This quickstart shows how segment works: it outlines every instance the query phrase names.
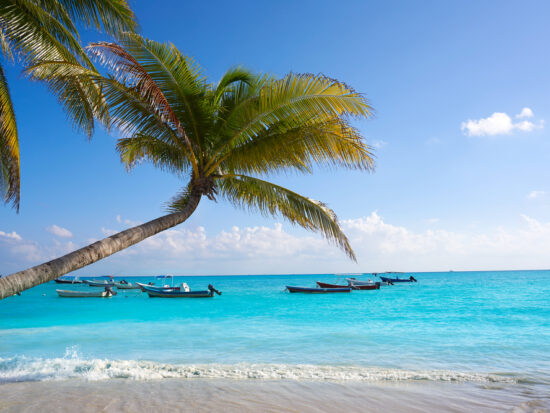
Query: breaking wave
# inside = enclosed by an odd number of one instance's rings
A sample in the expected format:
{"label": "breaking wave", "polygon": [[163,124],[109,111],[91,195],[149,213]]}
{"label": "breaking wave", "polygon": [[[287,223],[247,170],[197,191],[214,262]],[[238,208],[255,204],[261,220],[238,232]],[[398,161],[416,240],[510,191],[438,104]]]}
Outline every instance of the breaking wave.
{"label": "breaking wave", "polygon": [[423,380],[428,381],[498,383],[517,383],[522,381],[510,375],[479,373],[470,373],[441,370],[422,370],[418,371],[354,366],[264,364],[168,364],[151,361],[129,360],[83,359],[74,352],[68,352],[63,358],[31,358],[23,356],[8,358],[0,358],[0,383],[28,381],[79,379],[92,381],[123,378],[135,380],[155,380],[168,378],[249,379],[319,381],[347,381],[366,382]]}

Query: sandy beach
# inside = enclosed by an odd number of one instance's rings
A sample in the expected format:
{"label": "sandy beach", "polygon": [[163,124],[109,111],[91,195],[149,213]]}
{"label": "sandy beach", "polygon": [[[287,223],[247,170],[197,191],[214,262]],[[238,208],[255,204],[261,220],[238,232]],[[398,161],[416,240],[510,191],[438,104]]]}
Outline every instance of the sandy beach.
{"label": "sandy beach", "polygon": [[172,379],[153,381],[138,381],[119,379],[93,382],[78,380],[13,383],[0,385],[0,412],[7,412],[80,412],[185,412],[208,411],[235,412],[334,412],[338,411],[355,412],[499,412],[550,412],[550,392],[541,387],[540,391],[518,385],[487,385],[464,383],[421,383],[379,384],[320,382],[241,380]]}

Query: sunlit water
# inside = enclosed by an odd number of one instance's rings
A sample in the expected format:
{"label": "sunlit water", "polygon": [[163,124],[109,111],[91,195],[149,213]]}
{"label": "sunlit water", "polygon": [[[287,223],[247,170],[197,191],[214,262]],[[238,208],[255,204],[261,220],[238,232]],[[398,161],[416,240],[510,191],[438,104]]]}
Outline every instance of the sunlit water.
{"label": "sunlit water", "polygon": [[[223,295],[207,299],[152,299],[138,290],[120,291],[114,298],[58,298],[55,288],[91,290],[89,286],[45,284],[0,302],[0,383],[58,379],[97,380],[119,378],[142,380],[169,378],[285,379],[307,381],[391,382],[422,381],[518,384],[539,389],[550,384],[550,271],[415,273],[418,282],[384,287],[376,291],[355,291],[349,294],[308,295],[284,292],[285,285],[314,286],[316,281],[335,282],[334,275],[306,275],[178,277],[175,282],[185,281],[194,289],[204,289],[211,282]],[[127,281],[155,280],[139,277]]]}

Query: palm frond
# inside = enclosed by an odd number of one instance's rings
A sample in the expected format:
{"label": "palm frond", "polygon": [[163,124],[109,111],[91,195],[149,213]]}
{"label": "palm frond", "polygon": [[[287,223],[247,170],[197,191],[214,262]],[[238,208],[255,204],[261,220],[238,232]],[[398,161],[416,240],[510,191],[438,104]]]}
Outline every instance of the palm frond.
{"label": "palm frond", "polygon": [[0,64],[0,194],[4,199],[5,203],[10,203],[19,211],[20,193],[20,166],[18,134],[15,115],[10,95],[8,86],[2,66]]}
{"label": "palm frond", "polygon": [[256,137],[231,150],[220,164],[223,169],[236,173],[268,173],[278,170],[296,169],[300,171],[310,171],[314,164],[366,171],[372,170],[374,163],[374,156],[371,149],[365,142],[358,131],[349,125],[345,120],[336,117],[331,120],[319,123],[314,121],[288,127],[281,123],[267,130],[263,131]]}
{"label": "palm frond", "polygon": [[[231,93],[234,91],[234,87],[236,83],[242,84],[250,86],[256,81],[257,76],[255,75],[249,70],[241,66],[236,66],[226,71],[220,80],[215,89],[213,94],[214,100],[213,98],[214,104],[218,104],[218,103],[225,93]],[[233,87],[232,89],[228,90],[229,87]]]}
{"label": "palm frond", "polygon": [[[321,75],[299,75],[291,74],[280,80],[276,80],[267,84],[259,91],[257,99],[248,100],[246,104],[240,106],[229,115],[220,133],[229,136],[215,154],[222,156],[233,148],[253,139],[263,132],[283,123],[288,127],[294,125],[298,126],[305,123],[330,121],[336,117],[343,118],[352,116],[363,117],[371,116],[372,109],[363,96],[341,82]],[[219,165],[219,159],[213,166]]]}
{"label": "palm frond", "polygon": [[80,62],[87,65],[92,64],[78,41],[78,36],[73,27],[68,28],[37,3],[30,0],[16,0],[12,2],[0,2],[0,20],[3,31],[12,48],[26,64],[32,64],[42,60],[60,60],[72,62]]}
{"label": "palm frond", "polygon": [[198,147],[198,153],[200,150],[202,137],[198,130],[202,132],[211,123],[206,115],[210,112],[205,109],[205,96],[207,85],[201,67],[191,58],[184,55],[172,44],[162,43],[143,38],[136,34],[126,34],[122,42],[124,48],[150,76],[162,93],[182,128],[186,133],[192,143]]}
{"label": "palm frond", "polygon": [[27,68],[24,72],[30,79],[44,82],[51,92],[56,95],[65,112],[75,128],[83,132],[90,138],[95,130],[95,118],[107,126],[109,125],[109,114],[107,105],[101,86],[96,79],[99,75],[95,70],[86,68],[77,63],[54,61],[43,61]]}
{"label": "palm frond", "polygon": [[122,161],[128,169],[132,168],[138,163],[143,160],[152,162],[155,167],[178,174],[188,173],[191,167],[189,160],[180,147],[162,141],[154,137],[141,134],[138,134],[130,138],[122,138],[118,140],[117,149],[121,156]]}
{"label": "palm frond", "polygon": [[298,194],[285,188],[257,178],[241,175],[225,175],[217,180],[219,194],[235,206],[246,209],[258,211],[266,216],[282,216],[292,223],[299,225],[308,230],[319,232],[326,238],[340,247],[351,259],[357,260],[347,238],[340,228],[335,213],[323,203]]}
{"label": "palm frond", "polygon": [[[137,29],[137,25],[134,14],[129,6],[127,1],[121,0],[41,0],[43,4],[57,3],[62,6],[73,21],[98,30],[104,29],[110,36],[117,37],[124,32],[132,32]],[[52,8],[58,8],[56,5]]]}

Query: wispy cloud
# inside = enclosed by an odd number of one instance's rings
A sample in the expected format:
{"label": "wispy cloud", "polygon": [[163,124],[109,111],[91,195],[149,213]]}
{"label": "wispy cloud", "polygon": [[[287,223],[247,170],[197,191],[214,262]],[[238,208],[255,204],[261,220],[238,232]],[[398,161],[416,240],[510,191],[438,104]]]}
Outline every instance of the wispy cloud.
{"label": "wispy cloud", "polygon": [[65,228],[58,226],[54,224],[46,228],[47,231],[54,235],[58,237],[65,238],[72,238],[73,236],[72,232]]}
{"label": "wispy cloud", "polygon": [[[419,231],[387,222],[376,211],[367,216],[341,221],[342,226],[357,254],[358,264],[350,262],[342,252],[317,235],[293,230],[279,223],[269,226],[245,227],[234,226],[214,234],[208,234],[204,227],[189,228],[184,225],[165,231],[134,246],[82,270],[87,273],[91,271],[102,272],[106,271],[131,274],[148,274],[168,272],[183,274],[296,273],[311,273],[401,270],[408,271],[445,270],[449,269],[550,268],[550,222],[543,222],[522,214],[519,228],[497,228],[481,232],[454,231],[430,228],[435,219],[426,221],[426,229]],[[86,244],[89,240],[78,243],[55,241],[51,244],[45,245],[23,239],[16,233],[0,232],[0,261],[4,263],[4,271],[22,269],[63,254]]]}
{"label": "wispy cloud", "polygon": [[476,120],[469,120],[461,124],[461,130],[465,135],[473,137],[491,136],[504,135],[509,135],[516,131],[530,132],[536,129],[540,129],[544,127],[544,122],[542,119],[537,123],[527,120],[520,120],[534,117],[532,109],[526,107],[518,114],[514,116],[519,120],[514,122],[512,118],[507,114],[503,112],[495,112],[489,117]]}
{"label": "wispy cloud", "polygon": [[128,219],[123,219],[120,214],[116,216],[116,220],[118,223],[122,223],[126,225],[131,227],[139,225],[143,223],[144,222],[139,221],[135,221]]}
{"label": "wispy cloud", "polygon": [[370,146],[374,147],[376,149],[380,149],[385,146],[389,143],[383,140],[373,140],[371,141],[370,142]]}
{"label": "wispy cloud", "polygon": [[527,197],[530,199],[536,199],[541,197],[545,195],[546,193],[545,191],[541,190],[534,190],[530,192]]}

